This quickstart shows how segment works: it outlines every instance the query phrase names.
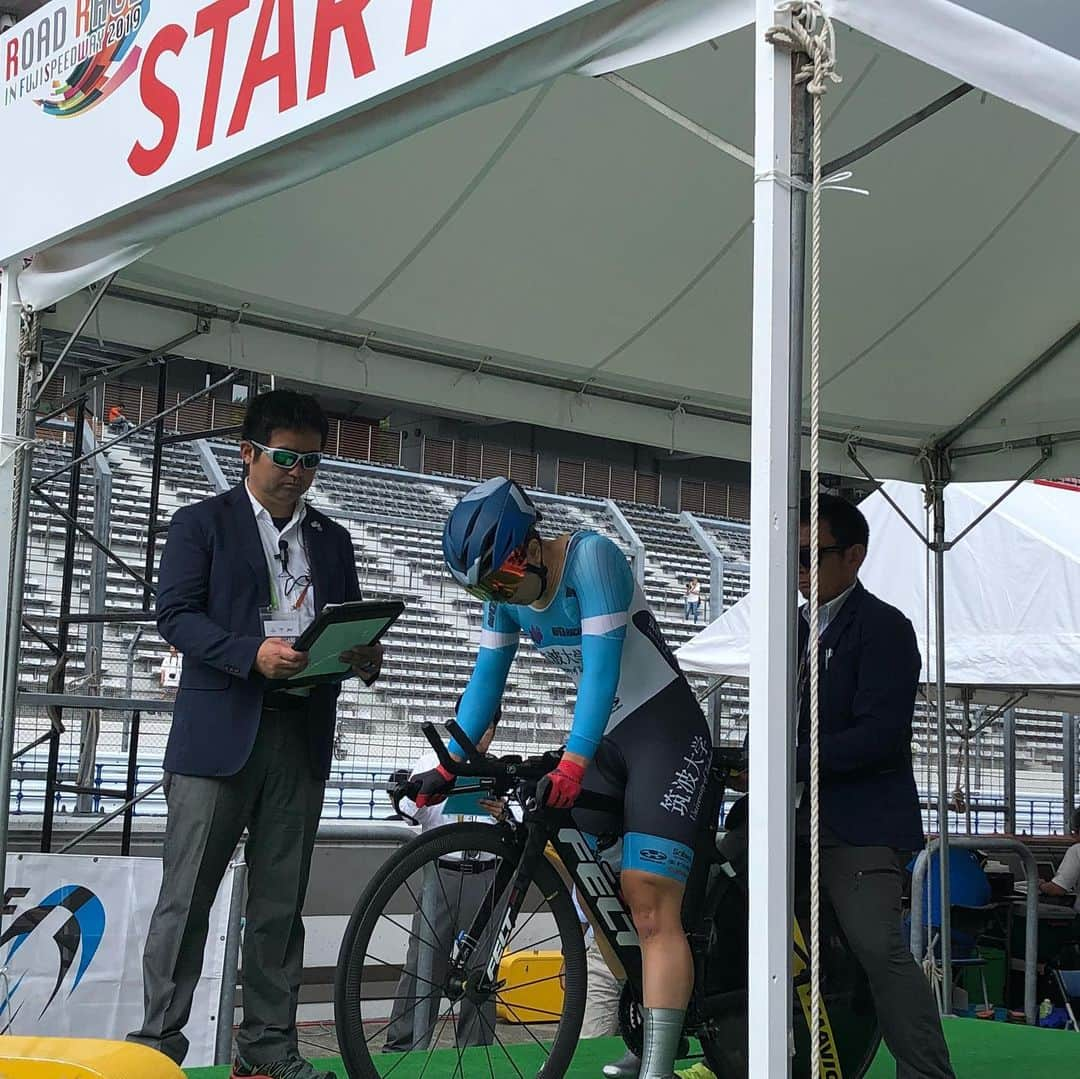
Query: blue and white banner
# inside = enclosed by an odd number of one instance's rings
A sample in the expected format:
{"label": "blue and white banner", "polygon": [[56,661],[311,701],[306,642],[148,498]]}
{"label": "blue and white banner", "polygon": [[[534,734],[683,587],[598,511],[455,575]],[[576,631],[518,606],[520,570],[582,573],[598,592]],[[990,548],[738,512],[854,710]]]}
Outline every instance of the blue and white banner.
{"label": "blue and white banner", "polygon": [[[123,1039],[128,1032],[140,1028],[143,1016],[142,954],[162,875],[159,859],[9,853],[3,913],[0,930],[0,1033]],[[210,914],[210,927],[202,974],[185,1034],[191,1043],[186,1066],[212,1065],[231,880],[228,874]]]}

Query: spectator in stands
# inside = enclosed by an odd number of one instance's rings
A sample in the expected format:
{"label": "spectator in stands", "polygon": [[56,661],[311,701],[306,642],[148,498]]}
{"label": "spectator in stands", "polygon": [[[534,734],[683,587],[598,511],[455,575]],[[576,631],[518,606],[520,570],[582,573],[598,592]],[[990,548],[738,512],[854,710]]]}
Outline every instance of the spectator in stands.
{"label": "spectator in stands", "polygon": [[[330,1079],[299,1056],[295,1015],[303,966],[304,929],[301,914],[334,742],[337,684],[297,690],[283,688],[280,681],[303,671],[308,659],[289,644],[327,605],[361,598],[350,533],[305,502],[329,432],[326,418],[314,397],[279,389],[257,396],[249,403],[242,428],[241,451],[247,478],[225,494],[176,510],[160,565],[157,610],[159,632],[185,659],[164,764],[168,811],[160,895],[150,925],[143,962],[145,1015],[142,1027],[128,1038],[152,1047],[181,1063],[189,1045],[183,1033],[202,966],[209,910],[234,850],[247,828],[245,855],[249,870],[242,976],[244,1012],[232,1074],[235,1079]],[[369,686],[381,673],[381,647],[346,650],[341,659]]]}
{"label": "spectator in stands", "polygon": [[118,435],[123,434],[134,426],[126,416],[123,404],[117,403],[109,408],[107,415],[107,422],[110,433]]}
{"label": "spectator in stands", "polygon": [[700,606],[701,602],[700,585],[696,577],[691,577],[687,583],[684,598],[684,620],[692,621],[696,624],[699,620]]}
{"label": "spectator in stands", "polygon": [[[427,924],[436,940],[447,945],[447,949],[433,956],[429,981],[434,988],[445,984],[451,948],[462,930],[467,929],[490,887],[495,863],[495,856],[470,857],[465,865],[462,855],[453,853],[439,859],[438,874],[442,884],[433,894],[434,910]],[[386,1052],[404,1052],[427,1047],[432,1031],[416,1031],[418,985],[416,975],[423,929],[421,911],[414,914],[405,964],[395,992],[385,1048]],[[466,995],[461,1001],[454,1025],[457,1047],[492,1045],[495,1026],[495,1000],[490,1000],[479,1013]],[[445,802],[420,808],[410,799],[401,799],[401,811],[419,823],[422,833],[454,822],[453,804]],[[430,750],[418,757],[409,774],[410,778],[425,773],[438,766],[438,757]],[[508,810],[504,801],[484,801],[479,804],[491,817],[474,818],[481,820],[500,820]],[[491,724],[477,744],[480,753],[486,752],[494,737],[502,711],[498,709]],[[441,1014],[438,1000],[433,1000],[430,1014],[432,1023]]]}
{"label": "spectator in stands", "polygon": [[1071,894],[1075,895],[1074,910],[1080,913],[1080,806],[1073,811],[1069,824],[1071,837],[1074,841],[1065,854],[1052,881],[1040,881],[1040,892],[1047,895],[1058,897]]}
{"label": "spectator in stands", "polygon": [[175,645],[170,645],[169,651],[162,660],[159,669],[160,688],[163,696],[170,696],[179,687],[182,668],[182,659]]}

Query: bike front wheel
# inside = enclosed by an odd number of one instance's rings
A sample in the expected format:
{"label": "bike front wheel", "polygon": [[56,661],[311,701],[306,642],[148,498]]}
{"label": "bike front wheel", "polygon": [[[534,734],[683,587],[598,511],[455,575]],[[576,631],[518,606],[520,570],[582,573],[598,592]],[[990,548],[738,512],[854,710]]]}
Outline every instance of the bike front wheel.
{"label": "bike front wheel", "polygon": [[467,823],[437,828],[407,844],[390,857],[357,902],[340,949],[335,988],[335,1011],[339,1044],[350,1079],[383,1079],[426,1074],[433,1054],[442,1053],[454,1076],[483,1074],[560,1079],[567,1071],[580,1032],[586,996],[586,967],[581,924],[562,879],[548,860],[540,858],[516,918],[508,918],[512,887],[524,847],[508,826]]}

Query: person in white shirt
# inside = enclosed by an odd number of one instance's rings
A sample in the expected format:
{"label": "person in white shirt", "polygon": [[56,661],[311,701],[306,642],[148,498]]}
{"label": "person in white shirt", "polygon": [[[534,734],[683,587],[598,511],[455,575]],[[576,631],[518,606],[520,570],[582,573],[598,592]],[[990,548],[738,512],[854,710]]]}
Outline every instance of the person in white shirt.
{"label": "person in white shirt", "polygon": [[171,691],[175,691],[179,686],[182,664],[182,659],[175,645],[171,645],[167,655],[163,658],[159,668],[160,687],[162,692],[162,696],[169,696]]}
{"label": "person in white shirt", "polygon": [[1074,910],[1080,913],[1080,807],[1073,811],[1070,821],[1070,833],[1075,842],[1066,852],[1052,881],[1040,881],[1040,892],[1047,895],[1060,896],[1071,894],[1075,895]]}
{"label": "person in white shirt", "polygon": [[[404,1052],[427,1047],[432,1032],[414,1030],[415,1022],[421,1010],[417,1006],[417,972],[421,939],[429,940],[432,934],[446,948],[432,957],[430,980],[432,987],[443,985],[453,945],[460,931],[467,928],[491,884],[496,858],[488,855],[466,859],[461,854],[452,853],[439,860],[438,873],[442,885],[434,894],[434,914],[430,917],[431,933],[424,935],[420,910],[414,914],[406,960],[396,991],[384,1052]],[[462,997],[455,1026],[457,1047],[492,1045],[496,1020],[494,999],[478,1012],[467,997]],[[419,808],[411,799],[401,799],[401,812],[416,820],[423,833],[465,819],[446,812],[446,802]],[[431,771],[439,764],[436,753],[430,751],[421,755],[412,766],[410,777]],[[504,801],[484,801],[479,804],[491,817],[468,818],[493,823],[508,811]],[[476,746],[481,753],[486,752],[494,737],[501,714],[501,709]],[[433,1018],[439,1014],[438,1003],[429,1011]]]}

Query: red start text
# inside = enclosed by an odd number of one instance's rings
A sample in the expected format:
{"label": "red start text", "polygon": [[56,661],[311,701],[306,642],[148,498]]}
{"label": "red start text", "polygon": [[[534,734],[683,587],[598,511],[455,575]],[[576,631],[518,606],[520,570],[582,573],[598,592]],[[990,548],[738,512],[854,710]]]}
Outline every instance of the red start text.
{"label": "red start text", "polygon": [[[205,39],[209,46],[209,56],[199,115],[196,149],[203,150],[221,139],[246,130],[255,91],[267,84],[275,84],[279,115],[297,106],[300,100],[311,101],[326,93],[331,50],[343,46],[357,80],[376,68],[363,13],[371,0],[315,0],[310,62],[306,71],[298,70],[294,0],[214,0],[197,12],[193,33],[178,24],[166,25],[147,43],[141,66],[139,90],[143,106],[161,122],[161,136],[152,146],[137,141],[128,156],[128,164],[137,175],[151,176],[164,166],[173,152],[181,129],[183,103],[158,68],[166,56],[180,56],[193,37]],[[257,4],[257,21],[235,100],[222,101],[222,82],[232,20]],[[408,0],[410,13],[403,53],[407,56],[426,48],[434,0]],[[268,51],[271,39],[277,43]]]}

